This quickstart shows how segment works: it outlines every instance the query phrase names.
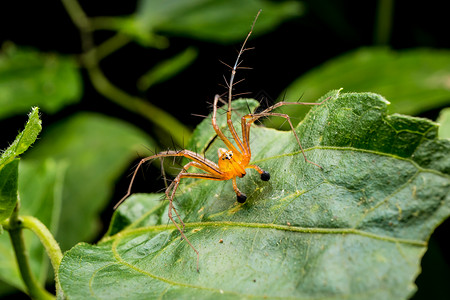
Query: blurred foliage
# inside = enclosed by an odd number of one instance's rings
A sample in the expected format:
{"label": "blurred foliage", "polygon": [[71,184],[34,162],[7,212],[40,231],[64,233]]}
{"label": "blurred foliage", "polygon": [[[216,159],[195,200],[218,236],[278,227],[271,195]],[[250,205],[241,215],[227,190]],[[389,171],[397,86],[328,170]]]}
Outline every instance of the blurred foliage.
{"label": "blurred foliage", "polygon": [[30,49],[17,47],[8,43],[3,46],[0,55],[0,119],[12,116],[16,114],[22,114],[29,111],[31,106],[38,106],[44,111],[50,113],[55,113],[66,106],[80,100],[82,92],[81,78],[75,60],[71,57],[55,54],[49,54]]}
{"label": "blurred foliage", "polygon": [[[56,50],[22,39],[2,42],[0,57],[0,134],[16,134],[17,128],[9,125],[9,121],[29,111],[32,106],[39,106],[43,113],[44,129],[42,137],[20,161],[18,180],[22,204],[21,213],[36,216],[55,234],[63,249],[68,249],[79,241],[93,241],[101,229],[100,212],[106,208],[114,192],[114,185],[124,173],[128,174],[131,162],[139,156],[166,147],[163,138],[172,137],[176,145],[184,145],[192,129],[161,107],[169,98],[153,97],[148,102],[147,95],[166,82],[170,82],[206,53],[192,46],[174,52],[171,43],[173,37],[204,43],[232,44],[242,41],[259,9],[263,10],[255,28],[254,37],[270,32],[288,19],[303,20],[306,15],[311,22],[315,6],[320,7],[319,20],[343,36],[351,36],[343,7],[332,1],[306,1],[308,5],[300,1],[176,0],[138,0],[134,11],[111,13],[105,8],[90,11],[93,3],[62,0],[64,6],[56,7],[53,16],[64,16],[60,23],[51,23],[53,29],[73,21],[73,27],[65,32],[74,43]],[[378,12],[378,45],[383,44],[385,48],[363,47],[364,42],[354,41],[358,48],[338,56],[302,75],[290,85],[283,79],[287,100],[297,100],[304,92],[304,101],[313,101],[329,90],[343,87],[345,91],[364,91],[379,92],[393,103],[390,111],[417,114],[444,107],[450,103],[449,84],[450,60],[448,50],[424,49],[393,50],[388,48],[391,28],[380,23],[392,25],[389,18],[397,16],[389,7],[389,1],[379,1],[385,4]],[[143,68],[133,77],[120,69],[120,78],[109,77],[111,69],[103,68],[105,60],[115,65],[116,53],[129,48],[136,52],[142,51],[149,57],[150,67],[145,71],[147,59],[139,61]],[[0,273],[0,292],[24,288],[13,260],[7,237],[0,235],[0,250],[2,258]],[[27,232],[26,241],[29,248],[32,271],[41,282],[47,277],[48,261],[36,238]],[[312,43],[302,36],[313,29],[305,25],[302,33],[290,32],[289,37],[298,44],[299,39],[304,49],[312,47]],[[441,138],[448,137],[448,110],[441,114]],[[24,151],[17,149],[3,164],[16,168],[12,159]],[[121,113],[110,116],[105,106],[118,106]],[[20,22],[21,12],[2,9]],[[188,89],[185,93],[189,103],[199,96]],[[294,120],[301,119],[303,111],[289,111]],[[196,140],[189,144],[203,150],[205,145]],[[269,54],[261,64],[279,59]],[[121,83],[133,79],[137,89]],[[290,60],[309,60],[301,54]],[[99,107],[95,113],[81,111]],[[161,52],[167,55],[155,63]],[[118,119],[122,115],[128,115],[128,121]],[[208,141],[214,137],[206,134],[203,140]],[[146,124],[145,132],[139,128],[142,123]],[[169,89],[181,89],[176,85],[171,85]],[[373,32],[364,32],[363,36],[370,36]],[[193,84],[202,85],[193,77]],[[446,265],[440,272],[449,271]],[[28,35],[30,41],[37,37]],[[284,48],[283,43],[274,47]],[[11,26],[3,26],[6,32]],[[222,71],[211,69],[215,74]],[[150,92],[143,97],[142,91]],[[188,114],[196,111],[183,111]]]}
{"label": "blurred foliage", "polygon": [[[303,99],[314,101],[329,90],[343,87],[345,91],[359,92],[370,91],[381,94],[391,101],[389,111],[405,114],[415,115],[450,104],[450,50],[422,49],[412,49],[400,51],[394,51],[387,48],[362,48],[345,54],[329,61],[303,75],[286,88],[286,93],[280,96],[289,101],[295,101],[301,94]],[[284,112],[300,120],[309,107],[291,106],[283,108]]]}
{"label": "blurred foliage", "polygon": [[445,138],[449,139],[450,137],[450,108],[446,108],[442,110],[437,121],[440,123],[439,133],[439,137],[443,139]]}

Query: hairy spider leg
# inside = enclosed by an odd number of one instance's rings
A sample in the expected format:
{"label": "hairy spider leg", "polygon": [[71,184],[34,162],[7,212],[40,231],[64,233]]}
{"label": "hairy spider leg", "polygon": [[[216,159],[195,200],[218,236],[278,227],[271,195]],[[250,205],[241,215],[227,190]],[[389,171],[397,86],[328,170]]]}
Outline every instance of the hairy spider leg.
{"label": "hairy spider leg", "polygon": [[306,155],[302,146],[299,138],[292,123],[289,115],[281,113],[270,112],[277,108],[286,105],[313,105],[317,106],[322,104],[330,98],[329,97],[320,102],[279,102],[267,108],[263,111],[259,113],[251,114],[251,113],[246,115],[241,118],[241,122],[242,126],[244,145],[248,145],[249,142],[250,130],[251,125],[259,119],[263,117],[276,116],[285,118],[287,120],[290,127],[299,146],[303,156],[306,162],[310,163],[322,169],[324,169],[321,166],[307,159]]}
{"label": "hairy spider leg", "polygon": [[[199,269],[199,253],[198,251],[184,234],[185,225],[173,204],[173,200],[178,187],[180,182],[182,178],[197,178],[213,180],[223,180],[221,176],[216,174],[194,173],[188,173],[187,170],[191,167],[195,167],[203,170],[209,172],[207,166],[205,169],[205,165],[201,164],[196,161],[191,161],[185,165],[180,173],[176,177],[169,187],[165,193],[168,200],[169,198],[169,203],[168,216],[180,233],[182,238],[185,239],[189,246],[193,249],[197,256],[197,261],[196,268],[198,273]],[[182,230],[173,217],[171,212],[174,211],[176,215],[182,226]]]}
{"label": "hairy spider leg", "polygon": [[[197,178],[221,181],[230,179],[230,175],[225,172],[221,171],[219,165],[190,150],[181,150],[179,151],[166,151],[141,159],[133,173],[127,192],[123,198],[114,206],[115,210],[131,193],[131,189],[137,173],[140,167],[147,162],[154,159],[168,157],[185,157],[191,160],[190,162],[183,166],[182,171],[179,173],[166,190],[165,194],[169,202],[168,216],[180,233],[182,238],[186,240],[189,245],[195,252],[197,256],[197,272],[199,269],[199,253],[187,238],[184,233],[185,225],[173,204],[173,200],[177,189],[182,178]],[[194,167],[202,170],[208,173],[188,173],[188,168]],[[180,222],[182,229],[178,224],[173,217],[172,212],[174,212]]]}

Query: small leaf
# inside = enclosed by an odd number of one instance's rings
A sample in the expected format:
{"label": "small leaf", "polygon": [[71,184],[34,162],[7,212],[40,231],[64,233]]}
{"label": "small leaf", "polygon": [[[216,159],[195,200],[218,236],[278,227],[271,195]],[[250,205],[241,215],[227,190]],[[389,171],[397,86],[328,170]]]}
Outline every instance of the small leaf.
{"label": "small leaf", "polygon": [[34,160],[40,160],[52,157],[55,161],[67,163],[67,174],[64,181],[63,198],[60,229],[58,232],[57,239],[63,249],[69,248],[78,241],[92,239],[99,229],[97,219],[100,212],[106,204],[112,193],[115,180],[124,172],[131,160],[137,158],[139,154],[145,154],[149,152],[145,147],[154,147],[154,142],[142,131],[126,123],[119,120],[91,113],[82,113],[65,120],[49,128],[42,137],[38,146],[28,153],[27,159]]}
{"label": "small leaf", "polygon": [[71,58],[55,54],[46,54],[33,50],[11,47],[6,51],[0,54],[0,118],[3,118],[22,113],[29,110],[30,106],[38,106],[44,111],[48,113],[54,113],[62,108],[66,105],[78,101],[81,96],[81,78],[75,61]]}
{"label": "small leaf", "polygon": [[18,171],[19,159],[15,159],[5,165],[0,170],[0,222],[10,217],[13,210],[16,205],[18,198]]}
{"label": "small leaf", "polygon": [[[98,245],[79,244],[65,254],[59,272],[62,288],[69,298],[105,298],[111,296],[133,298],[207,298],[224,297],[232,299],[250,298],[349,299],[408,299],[415,291],[414,281],[420,271],[420,260],[427,248],[427,242],[434,229],[450,215],[450,161],[448,157],[450,140],[437,140],[437,125],[429,120],[399,115],[387,115],[387,101],[381,96],[370,93],[340,93],[335,90],[324,97],[331,97],[323,105],[313,108],[297,129],[308,159],[321,165],[323,170],[305,162],[292,133],[254,126],[251,132],[252,162],[271,173],[271,180],[265,183],[251,170],[238,182],[239,188],[249,196],[246,203],[238,204],[230,181],[183,180],[174,203],[186,225],[185,234],[200,253],[200,271],[196,273],[196,255],[171,223],[160,223],[163,204],[156,204],[157,195],[135,197],[120,215],[127,215],[126,225],[114,227],[118,234],[106,236]],[[223,144],[216,138],[205,155],[212,158]],[[130,213],[150,206],[155,214]],[[235,115],[246,112],[234,110]]]}
{"label": "small leaf", "polygon": [[[21,202],[21,206],[20,211],[22,215],[31,215],[39,219],[54,235],[57,231],[57,226],[59,219],[61,207],[62,186],[64,177],[65,164],[56,164],[53,160],[48,160],[31,162],[25,159],[20,160],[19,177],[19,191]],[[17,267],[16,260],[9,237],[9,235],[0,235],[0,266],[0,280],[25,292],[26,290],[19,271]],[[23,232],[29,256],[31,269],[35,277],[41,282],[45,282],[48,273],[49,261],[40,241],[31,231],[27,230]]]}
{"label": "small leaf", "polygon": [[1,152],[0,163],[0,221],[4,220],[10,216],[18,200],[17,194],[18,166],[18,162],[17,157],[24,152],[33,144],[42,128],[40,119],[39,118],[39,109],[36,107],[32,109],[24,130],[18,135],[14,141],[5,151]]}
{"label": "small leaf", "polygon": [[192,63],[196,59],[198,52],[193,47],[187,49],[173,57],[158,64],[140,78],[138,82],[138,88],[141,90],[146,90],[152,86],[159,83],[164,81],[174,76],[180,72]]}
{"label": "small leaf", "polygon": [[[392,104],[388,111],[413,115],[449,104],[450,51],[429,49],[415,49],[395,51],[384,48],[361,48],[335,58],[301,76],[286,88],[286,95],[280,96],[288,101],[295,101],[302,95],[302,101],[313,102],[324,93],[329,90],[343,87],[348,91],[363,92],[372,91],[384,95]],[[296,119],[301,119],[309,107],[290,106],[283,108],[283,111]],[[273,128],[278,128],[282,121],[276,120]]]}
{"label": "small leaf", "polygon": [[41,121],[39,117],[39,108],[34,107],[29,115],[29,118],[25,126],[25,129],[17,136],[15,140],[6,150],[2,152],[0,159],[0,170],[7,164],[15,158],[27,150],[35,141],[42,128]]}
{"label": "small leaf", "polygon": [[439,137],[442,139],[446,138],[449,139],[450,137],[450,108],[444,108],[440,113],[437,121],[440,125],[439,132]]}

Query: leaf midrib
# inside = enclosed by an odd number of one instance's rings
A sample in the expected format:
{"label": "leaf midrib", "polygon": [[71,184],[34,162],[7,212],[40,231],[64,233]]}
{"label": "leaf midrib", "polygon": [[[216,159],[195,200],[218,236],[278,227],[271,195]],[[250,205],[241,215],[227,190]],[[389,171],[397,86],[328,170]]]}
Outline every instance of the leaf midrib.
{"label": "leaf midrib", "polygon": [[[228,221],[215,221],[213,222],[199,222],[185,223],[185,228],[197,228],[214,227],[235,227],[248,228],[273,229],[294,232],[316,234],[350,234],[357,235],[389,242],[414,245],[417,246],[427,246],[427,242],[419,240],[405,239],[397,238],[373,233],[353,228],[330,228],[308,227],[303,227],[265,223],[236,222]],[[177,230],[176,225],[166,224],[164,225],[159,225],[149,226],[132,229],[124,230],[117,234],[103,239],[102,242],[107,242],[111,240],[116,240],[139,233],[145,233],[154,231]]]}

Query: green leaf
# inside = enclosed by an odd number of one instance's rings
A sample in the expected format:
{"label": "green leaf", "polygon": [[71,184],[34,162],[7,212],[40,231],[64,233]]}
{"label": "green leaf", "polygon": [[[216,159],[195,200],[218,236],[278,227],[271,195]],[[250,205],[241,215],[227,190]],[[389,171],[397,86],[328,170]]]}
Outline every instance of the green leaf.
{"label": "green leaf", "polygon": [[118,177],[124,172],[130,162],[141,154],[147,154],[148,150],[144,147],[154,147],[154,143],[146,134],[134,127],[119,120],[91,113],[81,113],[52,126],[43,135],[38,146],[29,153],[26,159],[35,160],[40,160],[51,157],[58,162],[67,162],[67,172],[64,182],[62,212],[57,239],[63,249],[67,249],[80,240],[90,240],[98,233],[99,227],[98,216],[109,200],[113,190],[113,186]]}
{"label": "green leaf", "polygon": [[[19,191],[21,202],[21,206],[20,211],[22,215],[31,215],[37,218],[50,229],[53,234],[56,234],[61,207],[61,200],[63,183],[65,168],[65,164],[58,164],[51,160],[35,161],[33,162],[25,159],[21,159],[19,171]],[[16,263],[16,259],[10,242],[9,235],[0,235],[0,272],[0,280],[10,285],[23,291],[26,291]],[[27,230],[24,233],[25,241],[29,255],[31,268],[34,275],[40,282],[44,283],[48,274],[49,261],[39,240],[31,231]]]}
{"label": "green leaf", "polygon": [[4,220],[10,216],[18,200],[17,194],[18,166],[18,162],[17,157],[28,149],[35,141],[42,128],[39,116],[39,109],[35,106],[29,115],[29,118],[23,131],[19,133],[13,143],[5,150],[1,152],[0,163],[0,221]]}
{"label": "green leaf", "polygon": [[25,129],[19,134],[11,145],[4,151],[3,150],[0,159],[0,170],[7,164],[13,160],[18,156],[27,150],[35,141],[42,128],[41,121],[39,117],[39,108],[34,107],[29,115],[29,118],[25,126]]}
{"label": "green leaf", "polygon": [[446,108],[441,111],[437,121],[440,125],[439,132],[439,137],[443,139],[445,138],[449,139],[450,137],[450,108]]}
{"label": "green leaf", "polygon": [[[271,180],[265,183],[251,170],[238,183],[240,189],[249,196],[245,204],[238,204],[230,181],[183,180],[174,203],[186,225],[185,234],[200,253],[200,271],[196,273],[196,256],[172,223],[162,223],[161,211],[155,195],[135,197],[130,205],[121,207],[117,214],[129,216],[126,222],[115,227],[117,234],[106,236],[98,245],[79,244],[65,253],[59,273],[63,290],[69,298],[92,298],[125,297],[129,299],[150,298],[193,298],[197,299],[221,297],[232,299],[250,298],[349,299],[408,299],[415,291],[414,281],[420,271],[420,260],[427,248],[427,242],[432,232],[450,213],[450,141],[437,139],[437,125],[429,120],[395,114],[387,115],[387,101],[379,95],[370,93],[340,93],[335,91],[325,95],[331,98],[322,105],[312,109],[297,129],[308,158],[322,166],[323,170],[305,162],[292,133],[254,126],[251,132],[252,162],[271,173]],[[217,147],[224,145],[217,139],[206,152],[207,157],[215,157]],[[155,214],[136,213],[134,222],[131,212],[151,207]]]}
{"label": "green leaf", "polygon": [[235,0],[194,0],[188,1],[166,0],[141,0],[138,5],[137,14],[133,16],[134,26],[128,24],[127,31],[130,32],[133,28],[136,36],[150,35],[154,32],[164,32],[177,35],[187,36],[210,41],[227,42],[239,41],[243,39],[243,33],[248,32],[253,18],[259,9],[263,9],[263,16],[259,22],[255,32],[263,32],[271,30],[285,19],[300,15],[303,9],[299,2],[291,1],[285,1],[280,3],[258,0],[239,1]]}
{"label": "green leaf", "polygon": [[174,76],[190,65],[195,59],[197,57],[198,51],[191,47],[173,57],[158,64],[145,74],[141,76],[138,82],[138,88],[141,90],[146,90],[152,86],[161,82],[165,81],[170,78]]}
{"label": "green leaf", "polygon": [[44,111],[48,113],[54,113],[69,104],[78,101],[81,96],[81,78],[74,60],[65,56],[54,54],[46,54],[33,50],[11,47],[6,51],[0,54],[0,119],[28,111],[31,106],[38,106]]}
{"label": "green leaf", "polygon": [[[10,162],[0,169],[0,223],[8,218],[9,218],[13,210],[16,205],[18,198],[18,171],[19,159],[15,159]],[[0,224],[0,235],[1,233],[2,227]]]}
{"label": "green leaf", "polygon": [[[348,91],[361,92],[372,91],[384,95],[392,104],[388,111],[415,115],[425,111],[441,107],[449,103],[450,51],[446,50],[424,49],[415,49],[395,51],[384,48],[361,48],[335,58],[312,70],[300,77],[287,87],[284,98],[288,101],[296,101],[302,94],[302,101],[314,101],[330,89],[343,88]],[[283,112],[287,113],[291,116],[302,118],[309,107],[291,106],[283,108]],[[276,122],[274,126],[280,125],[282,121]]]}

